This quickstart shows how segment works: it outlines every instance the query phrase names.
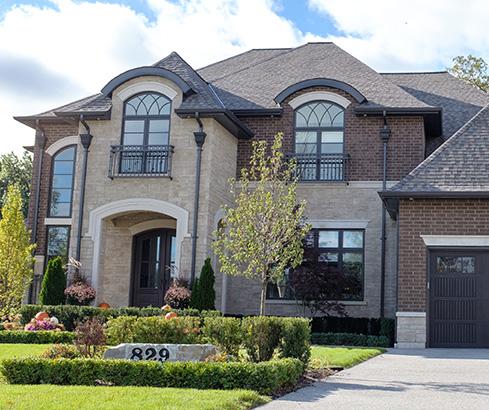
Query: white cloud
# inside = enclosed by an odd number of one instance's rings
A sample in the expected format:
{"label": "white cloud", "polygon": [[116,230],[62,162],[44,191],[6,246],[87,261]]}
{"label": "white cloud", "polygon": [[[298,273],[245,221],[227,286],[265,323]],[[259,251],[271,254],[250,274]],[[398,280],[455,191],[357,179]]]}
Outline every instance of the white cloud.
{"label": "white cloud", "polygon": [[471,52],[486,58],[489,56],[489,36],[487,36],[487,24],[489,16],[489,2],[485,0],[408,0],[375,0],[370,1],[358,0],[308,0],[311,8],[333,19],[338,30],[344,34],[329,38],[375,69],[388,71],[429,70],[435,68],[444,68],[450,65],[454,56]]}
{"label": "white cloud", "polygon": [[[275,3],[271,0],[181,0],[175,3],[167,0],[146,0],[157,19],[150,21],[127,6],[67,0],[51,0],[55,8],[27,6],[18,6],[8,11],[0,22],[0,65],[9,72],[3,75],[0,66],[0,152],[19,151],[22,145],[33,143],[34,131],[12,120],[12,116],[32,114],[49,109],[99,91],[112,77],[129,68],[153,63],[175,50],[193,66],[198,67],[254,47],[285,47],[297,45],[303,42],[305,37],[291,22],[277,15],[274,10]],[[24,92],[28,83],[33,85],[31,92]]]}

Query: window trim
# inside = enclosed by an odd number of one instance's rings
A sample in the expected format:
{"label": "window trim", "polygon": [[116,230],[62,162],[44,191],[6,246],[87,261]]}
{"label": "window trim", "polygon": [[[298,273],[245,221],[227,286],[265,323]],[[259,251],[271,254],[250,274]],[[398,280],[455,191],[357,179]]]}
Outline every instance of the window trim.
{"label": "window trim", "polygon": [[70,255],[71,233],[72,229],[71,225],[46,225],[45,234],[45,244],[44,248],[45,252],[44,251],[45,256],[44,261],[44,272],[46,271],[47,265],[49,261],[48,248],[49,250],[49,230],[52,228],[67,228],[68,232],[67,239],[67,258],[68,260]]}
{"label": "window trim", "polygon": [[[61,148],[53,154],[51,158],[49,190],[48,197],[48,201],[47,218],[57,218],[55,219],[64,218],[72,218],[74,186],[75,182],[76,171],[77,155],[78,148],[77,144],[71,144]],[[52,195],[54,179],[54,172],[56,157],[58,155],[64,151],[71,148],[74,148],[73,164],[72,181],[69,214],[67,215],[51,215]]]}

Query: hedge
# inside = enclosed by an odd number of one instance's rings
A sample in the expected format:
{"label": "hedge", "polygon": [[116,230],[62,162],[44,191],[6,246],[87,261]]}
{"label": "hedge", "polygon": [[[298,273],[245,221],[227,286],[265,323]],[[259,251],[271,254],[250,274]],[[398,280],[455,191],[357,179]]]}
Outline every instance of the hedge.
{"label": "hedge", "polygon": [[352,346],[375,347],[390,347],[391,343],[388,337],[348,333],[311,333],[311,343],[321,345],[331,345]]}
{"label": "hedge", "polygon": [[110,360],[92,359],[58,359],[25,358],[21,359],[7,359],[2,362],[1,371],[8,383],[15,384],[93,385],[142,386],[207,389],[249,389],[257,391],[263,394],[269,394],[283,387],[294,385],[298,381],[304,370],[304,364],[296,359],[288,358],[259,363],[231,362],[226,363],[216,362],[169,362],[163,363],[147,361]]}
{"label": "hedge", "polygon": [[29,344],[42,344],[65,343],[73,343],[75,336],[73,332],[63,331],[24,331],[20,330],[18,331],[0,331],[0,344],[10,343]]}
{"label": "hedge", "polygon": [[[97,307],[89,306],[61,305],[56,306],[50,305],[22,305],[20,311],[22,324],[27,324],[39,311],[45,311],[51,316],[55,316],[64,325],[66,330],[71,331],[76,327],[76,323],[91,317],[98,317],[104,322],[111,318],[122,316],[136,316],[141,317],[160,316],[166,313],[157,307],[147,307],[143,308],[129,307],[102,309]],[[183,310],[175,310],[179,316],[212,317],[220,316],[222,314],[218,311],[199,311],[195,309],[185,309]]]}

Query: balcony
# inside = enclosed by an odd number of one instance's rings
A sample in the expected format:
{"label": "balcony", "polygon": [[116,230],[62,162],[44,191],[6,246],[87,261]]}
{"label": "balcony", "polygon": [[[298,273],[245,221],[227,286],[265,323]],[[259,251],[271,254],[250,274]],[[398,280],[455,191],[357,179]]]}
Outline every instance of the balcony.
{"label": "balcony", "polygon": [[112,179],[116,177],[167,177],[171,178],[171,163],[174,147],[170,145],[112,145],[110,153],[109,171],[108,176]]}
{"label": "balcony", "polygon": [[295,158],[297,165],[297,174],[300,181],[347,181],[347,162],[349,158],[349,154],[314,154],[294,153],[286,155],[290,159]]}

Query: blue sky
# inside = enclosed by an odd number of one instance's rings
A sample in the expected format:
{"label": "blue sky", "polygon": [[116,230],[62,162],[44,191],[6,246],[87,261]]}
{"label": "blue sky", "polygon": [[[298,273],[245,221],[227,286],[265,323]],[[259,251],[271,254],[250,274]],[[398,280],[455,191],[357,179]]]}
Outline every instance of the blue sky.
{"label": "blue sky", "polygon": [[421,71],[446,69],[454,56],[471,53],[489,59],[489,37],[486,33],[489,16],[489,2],[485,0],[369,0],[87,0],[0,0],[0,128],[6,137],[0,138],[0,153],[12,150],[19,152],[33,141],[34,131],[13,120],[12,116],[34,114],[98,92],[108,80],[123,71],[136,66],[151,64],[176,50],[192,65],[197,68],[252,48],[295,47],[310,41],[333,41],[348,52],[377,71]]}

